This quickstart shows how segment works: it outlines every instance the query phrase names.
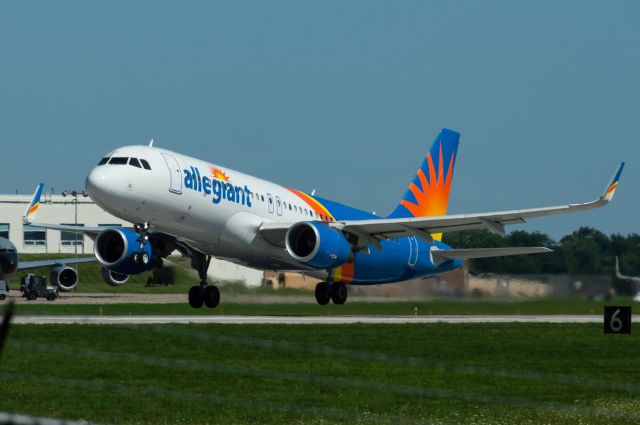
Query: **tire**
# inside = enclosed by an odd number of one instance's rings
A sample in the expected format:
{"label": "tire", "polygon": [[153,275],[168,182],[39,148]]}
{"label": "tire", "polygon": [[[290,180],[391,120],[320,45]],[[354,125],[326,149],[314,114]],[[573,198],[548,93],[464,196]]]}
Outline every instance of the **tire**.
{"label": "tire", "polygon": [[141,256],[142,264],[147,265],[149,264],[149,256],[145,251]]}
{"label": "tire", "polygon": [[334,304],[341,305],[345,303],[347,299],[348,293],[346,285],[342,283],[334,283],[334,284],[331,290],[331,298]]}
{"label": "tire", "polygon": [[30,290],[27,294],[27,299],[31,301],[36,300],[38,297],[38,295],[36,291],[34,290]]}
{"label": "tire", "polygon": [[204,301],[205,305],[209,308],[214,308],[219,305],[220,299],[220,293],[217,287],[212,285],[205,288],[204,291]]}
{"label": "tire", "polygon": [[316,285],[315,291],[315,295],[317,303],[321,305],[325,305],[328,304],[331,298],[329,293],[328,284],[327,282],[321,282]]}
{"label": "tire", "polygon": [[49,301],[54,301],[56,298],[55,294],[50,294],[52,293],[48,294],[47,295],[46,299]]}
{"label": "tire", "polygon": [[6,295],[4,294],[0,294],[0,301],[4,301],[6,299]]}
{"label": "tire", "polygon": [[189,291],[188,296],[189,305],[193,308],[202,308],[204,301],[204,289],[199,286],[192,286]]}

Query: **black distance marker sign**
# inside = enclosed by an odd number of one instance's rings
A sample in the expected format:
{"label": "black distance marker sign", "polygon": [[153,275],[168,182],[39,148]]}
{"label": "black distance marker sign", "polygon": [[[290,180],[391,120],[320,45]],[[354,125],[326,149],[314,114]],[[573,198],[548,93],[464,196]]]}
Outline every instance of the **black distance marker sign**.
{"label": "black distance marker sign", "polygon": [[604,311],[604,333],[607,334],[613,333],[614,334],[630,334],[631,332],[632,311],[630,306],[605,306]]}

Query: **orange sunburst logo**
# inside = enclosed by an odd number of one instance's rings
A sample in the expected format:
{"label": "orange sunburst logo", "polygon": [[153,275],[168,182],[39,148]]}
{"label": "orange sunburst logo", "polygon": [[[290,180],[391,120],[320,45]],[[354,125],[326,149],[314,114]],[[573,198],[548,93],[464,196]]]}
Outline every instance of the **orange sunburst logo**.
{"label": "orange sunburst logo", "polygon": [[455,152],[452,152],[446,176],[444,176],[444,165],[442,144],[440,144],[438,163],[438,167],[437,172],[430,151],[427,155],[427,159],[429,178],[428,180],[421,168],[416,171],[419,179],[421,188],[412,182],[409,188],[418,203],[414,203],[403,199],[400,203],[416,217],[425,216],[442,216],[446,214],[451,183]]}
{"label": "orange sunburst logo", "polygon": [[213,177],[216,179],[223,181],[229,182],[230,180],[229,176],[224,172],[218,168],[212,167],[210,167],[210,171]]}

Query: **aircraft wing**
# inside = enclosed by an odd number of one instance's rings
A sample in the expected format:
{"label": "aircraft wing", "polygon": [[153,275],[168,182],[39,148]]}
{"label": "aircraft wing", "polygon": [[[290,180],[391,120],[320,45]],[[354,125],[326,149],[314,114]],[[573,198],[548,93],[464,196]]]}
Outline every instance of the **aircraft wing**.
{"label": "aircraft wing", "polygon": [[[473,229],[487,229],[504,236],[506,225],[523,223],[530,218],[569,213],[597,208],[606,205],[610,202],[617,187],[624,166],[621,162],[604,192],[599,198],[589,202],[564,205],[551,207],[505,211],[469,214],[389,219],[355,220],[346,220],[327,223],[329,226],[357,236],[360,241],[357,245],[364,246],[371,244],[380,249],[380,241],[391,238],[410,236],[416,236],[427,242],[432,243],[432,234]],[[263,224],[260,228],[261,233],[266,240],[274,244],[284,246],[284,239],[287,229],[292,224],[268,222]]]}
{"label": "aircraft wing", "polygon": [[82,263],[95,262],[97,258],[93,257],[83,257],[81,258],[69,258],[61,259],[45,260],[33,261],[19,262],[18,265],[17,270],[31,269],[38,268],[56,266],[64,265],[69,264]]}
{"label": "aircraft wing", "polygon": [[[99,233],[106,229],[106,227],[98,227],[100,226],[93,227],[70,225],[55,224],[39,223],[33,223],[34,226],[54,230],[64,231],[67,232],[85,235],[89,237],[90,239],[95,240],[95,239]],[[28,222],[26,224],[33,224],[29,222]]]}
{"label": "aircraft wing", "polygon": [[493,257],[516,255],[553,252],[551,249],[544,247],[507,247],[505,248],[490,248],[468,249],[435,250],[431,251],[432,255],[437,258],[445,261],[448,260],[461,259],[465,260],[469,259]]}

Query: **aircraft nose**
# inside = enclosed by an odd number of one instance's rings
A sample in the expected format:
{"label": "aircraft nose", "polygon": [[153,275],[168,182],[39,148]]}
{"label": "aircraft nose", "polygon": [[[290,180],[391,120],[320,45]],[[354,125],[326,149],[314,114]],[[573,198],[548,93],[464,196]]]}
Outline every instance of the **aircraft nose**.
{"label": "aircraft nose", "polygon": [[107,192],[107,177],[105,173],[103,167],[98,166],[94,168],[88,175],[85,182],[85,189],[91,198],[95,200],[100,198],[102,196]]}
{"label": "aircraft nose", "polygon": [[5,275],[13,274],[17,268],[17,255],[14,251],[13,253],[4,253],[0,254],[0,268]]}

